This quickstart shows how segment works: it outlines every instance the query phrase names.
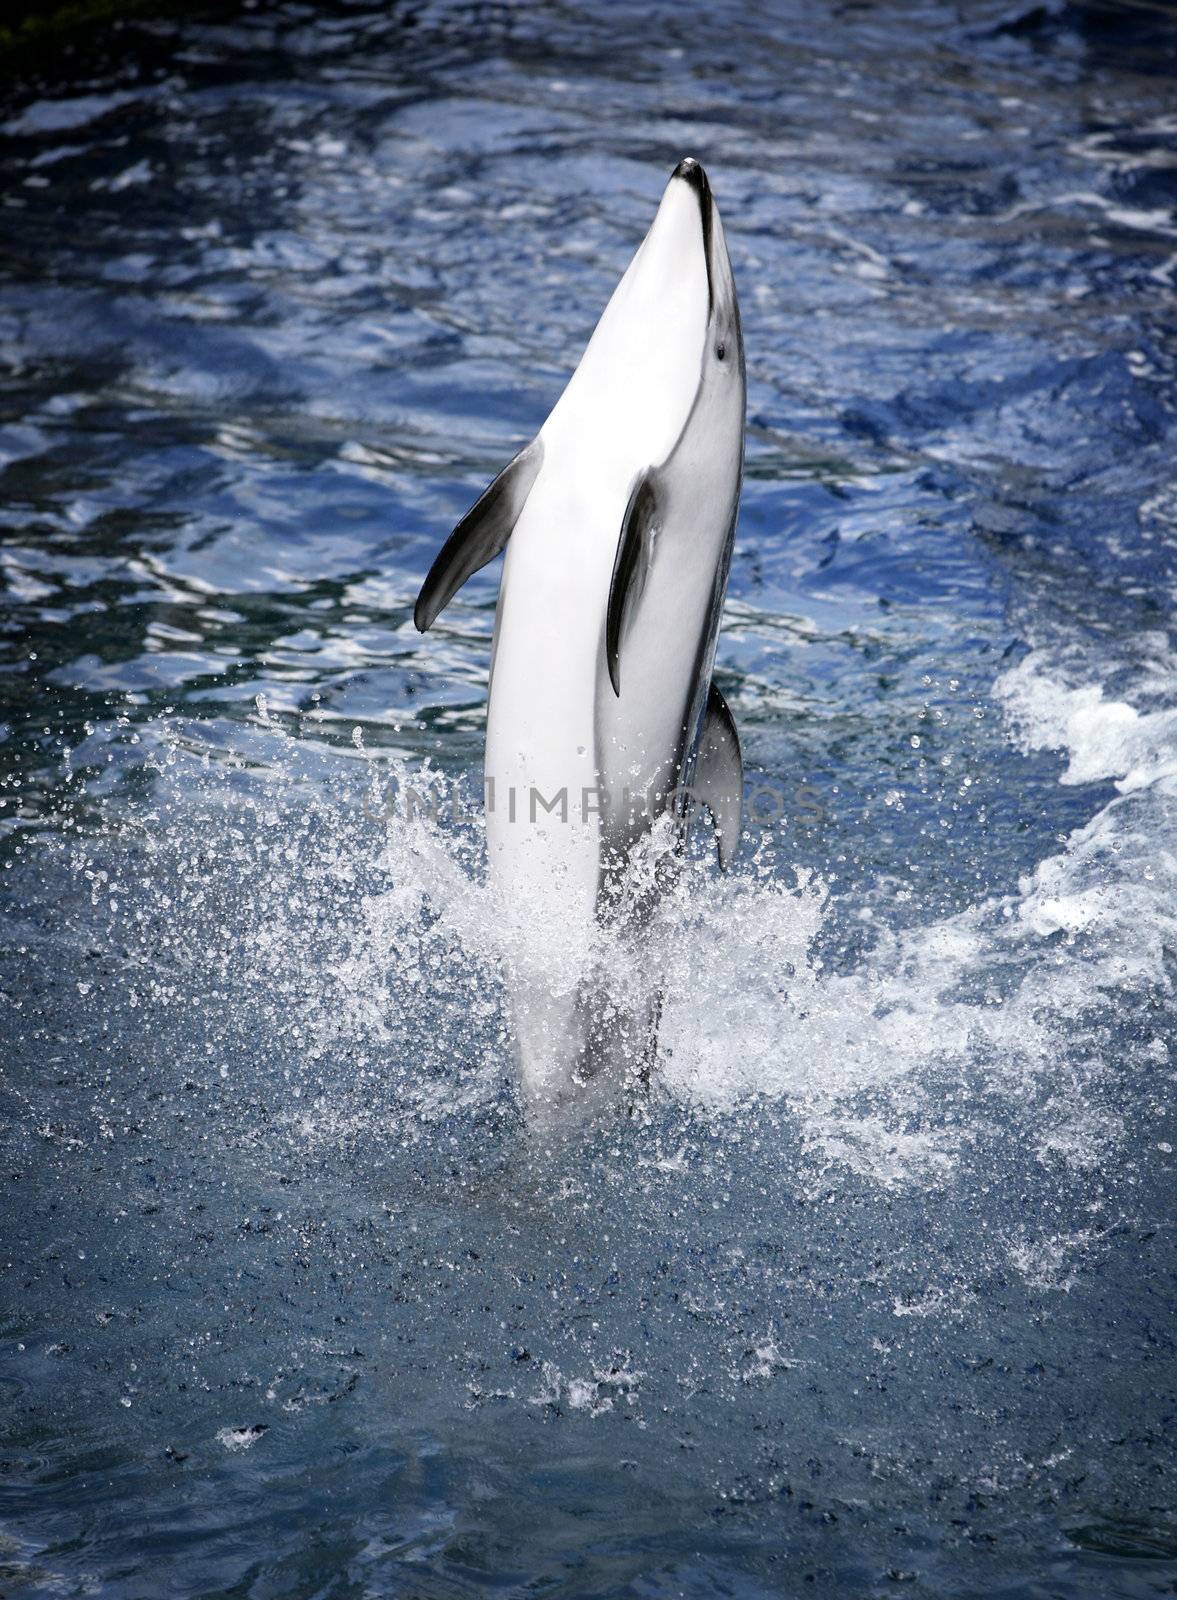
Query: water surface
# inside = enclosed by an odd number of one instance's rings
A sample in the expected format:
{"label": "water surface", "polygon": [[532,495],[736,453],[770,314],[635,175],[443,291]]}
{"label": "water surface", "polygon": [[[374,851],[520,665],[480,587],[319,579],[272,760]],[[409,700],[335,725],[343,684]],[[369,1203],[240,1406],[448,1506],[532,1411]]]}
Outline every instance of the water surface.
{"label": "water surface", "polygon": [[[105,1596],[839,1595],[1151,1596],[1177,1584],[1172,1192],[1177,685],[1172,617],[1177,560],[1177,133],[1172,16],[1146,5],[610,5],[216,6],[135,22],[8,73],[0,107],[0,817],[4,906],[0,931],[0,1593]],[[478,790],[496,571],[480,574],[426,639],[412,630],[411,603],[440,539],[552,405],[680,156],[704,160],[723,210],[750,360],[747,477],[717,670],[768,813],[724,881],[701,858],[664,920],[665,1047],[648,1119],[544,1147],[518,1125],[477,823],[386,814],[390,780],[420,773]]]}

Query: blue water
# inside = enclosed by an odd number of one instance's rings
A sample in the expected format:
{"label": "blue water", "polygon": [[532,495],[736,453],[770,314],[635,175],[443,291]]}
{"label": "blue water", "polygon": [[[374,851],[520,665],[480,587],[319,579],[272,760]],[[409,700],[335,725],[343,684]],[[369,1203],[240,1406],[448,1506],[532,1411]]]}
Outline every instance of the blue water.
{"label": "blue water", "polygon": [[[145,16],[9,65],[0,93],[0,883],[0,1595],[283,1597],[943,1595],[1146,1597],[1177,1587],[1173,1046],[1177,883],[1177,336],[1177,23],[1159,4],[649,5],[245,5]],[[724,881],[701,858],[655,934],[667,968],[663,1045],[647,1119],[541,1143],[519,1124],[478,823],[389,806],[396,779],[478,788],[496,572],[482,573],[425,639],[410,623],[417,585],[458,514],[547,414],[682,154],[705,161],[722,210],[740,296],[750,375],[747,475],[718,667],[763,815]]]}

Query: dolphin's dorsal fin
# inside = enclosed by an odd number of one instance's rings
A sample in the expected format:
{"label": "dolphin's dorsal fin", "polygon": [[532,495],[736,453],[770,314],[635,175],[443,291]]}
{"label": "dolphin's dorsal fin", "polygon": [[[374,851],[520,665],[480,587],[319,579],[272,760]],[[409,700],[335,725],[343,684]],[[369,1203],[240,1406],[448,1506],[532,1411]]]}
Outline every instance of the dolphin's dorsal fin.
{"label": "dolphin's dorsal fin", "polygon": [[646,469],[635,481],[622,522],[611,582],[606,621],[606,654],[610,679],[615,695],[620,696],[620,651],[624,627],[640,598],[651,563],[654,534],[658,511],[657,476],[653,469]]}
{"label": "dolphin's dorsal fin", "polygon": [[713,681],[709,690],[700,739],[692,789],[693,797],[709,809],[715,828],[720,868],[726,871],[736,851],[741,830],[743,767],[738,734],[731,712]]}
{"label": "dolphin's dorsal fin", "polygon": [[451,533],[434,562],[420,590],[413,613],[417,631],[426,632],[459,589],[474,574],[503,551],[541,468],[544,448],[538,435],[503,469]]}

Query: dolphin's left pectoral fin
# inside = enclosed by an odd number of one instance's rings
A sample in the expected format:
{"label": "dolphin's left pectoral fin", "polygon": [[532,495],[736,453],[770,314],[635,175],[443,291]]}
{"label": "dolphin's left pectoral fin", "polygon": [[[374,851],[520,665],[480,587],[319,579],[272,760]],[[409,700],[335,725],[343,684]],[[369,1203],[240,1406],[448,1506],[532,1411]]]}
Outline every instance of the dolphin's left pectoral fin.
{"label": "dolphin's left pectoral fin", "polygon": [[606,621],[606,655],[610,679],[615,695],[620,697],[620,654],[623,632],[640,598],[651,560],[657,509],[657,485],[655,472],[651,468],[640,475],[633,486],[622,522],[611,582]]}
{"label": "dolphin's left pectoral fin", "polygon": [[453,531],[436,558],[419,593],[414,610],[415,627],[421,632],[427,631],[458,590],[474,574],[503,551],[542,466],[544,448],[538,435],[503,469]]}
{"label": "dolphin's left pectoral fin", "polygon": [[707,807],[715,827],[720,868],[726,871],[737,849],[741,830],[743,778],[743,766],[738,733],[730,711],[720,691],[712,681],[709,691],[700,739],[692,791],[695,799]]}

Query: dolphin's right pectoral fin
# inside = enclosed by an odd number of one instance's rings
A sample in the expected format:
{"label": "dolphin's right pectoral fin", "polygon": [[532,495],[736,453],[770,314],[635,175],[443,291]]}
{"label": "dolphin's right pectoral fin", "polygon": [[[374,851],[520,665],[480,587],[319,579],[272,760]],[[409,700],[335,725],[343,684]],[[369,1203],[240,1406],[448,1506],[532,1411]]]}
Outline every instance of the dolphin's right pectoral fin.
{"label": "dolphin's right pectoral fin", "polygon": [[743,780],[743,766],[738,734],[732,715],[720,691],[712,681],[709,691],[700,738],[692,791],[695,798],[708,808],[715,827],[720,868],[726,871],[737,849],[741,828]]}
{"label": "dolphin's right pectoral fin", "polygon": [[623,632],[640,598],[650,564],[657,511],[657,484],[653,469],[642,472],[634,484],[623,519],[611,582],[606,623],[606,655],[610,679],[615,695],[620,696],[620,654]]}
{"label": "dolphin's right pectoral fin", "polygon": [[503,551],[541,468],[544,448],[538,435],[503,469],[459,523],[441,549],[422,586],[415,605],[414,620],[418,631],[426,632],[465,581]]}

